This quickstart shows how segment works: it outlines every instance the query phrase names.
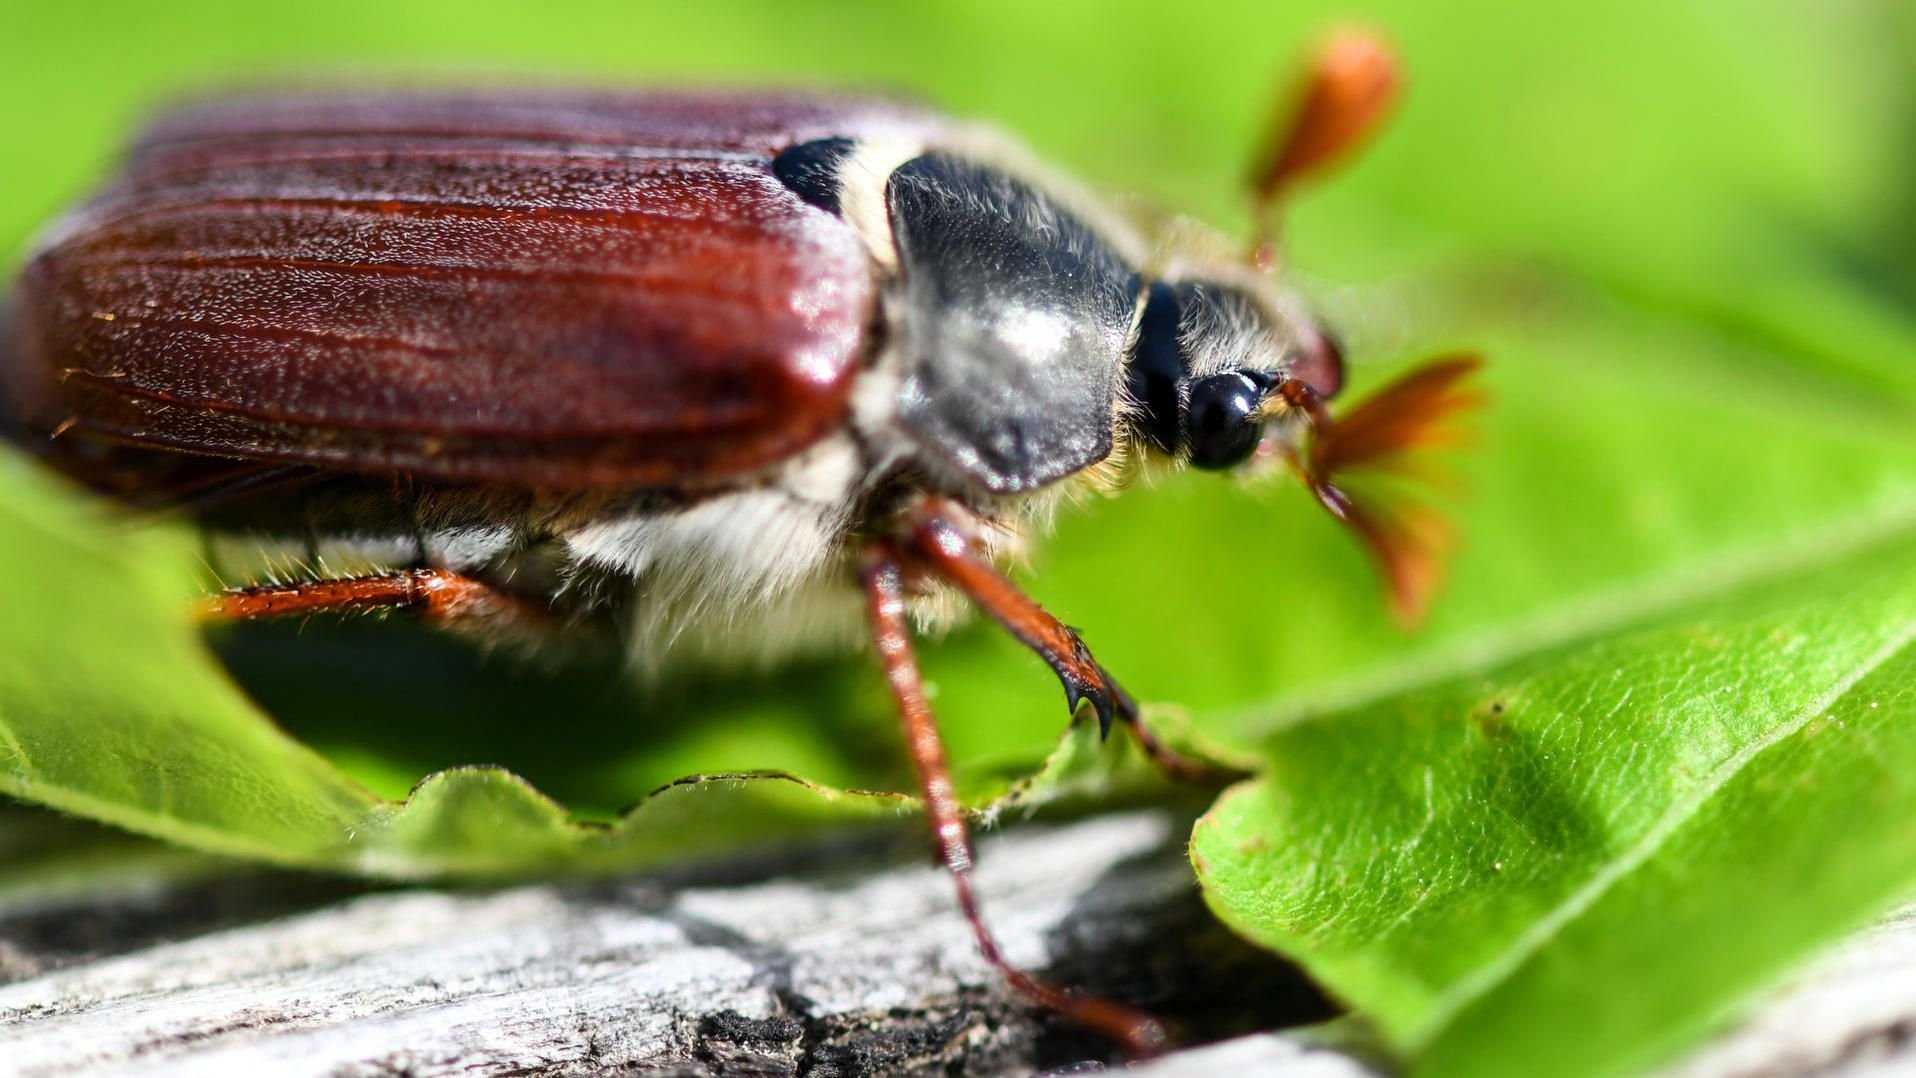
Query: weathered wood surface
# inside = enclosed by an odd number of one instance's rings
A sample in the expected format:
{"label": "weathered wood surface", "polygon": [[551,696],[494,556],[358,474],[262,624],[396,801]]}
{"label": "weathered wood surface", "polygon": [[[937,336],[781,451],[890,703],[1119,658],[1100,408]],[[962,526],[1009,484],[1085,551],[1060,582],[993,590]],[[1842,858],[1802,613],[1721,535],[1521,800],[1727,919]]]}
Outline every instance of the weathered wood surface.
{"label": "weathered wood surface", "polygon": [[[0,1074],[392,1075],[635,1073],[724,1074],[1027,1073],[1111,1062],[1103,1046],[1010,999],[977,956],[942,877],[902,847],[818,846],[773,865],[762,861],[601,883],[523,885],[489,890],[376,889],[277,872],[124,885],[0,900]],[[1024,825],[986,840],[979,883],[1011,958],[1066,982],[1126,995],[1183,1019],[1200,1041],[1323,1016],[1325,1006],[1290,968],[1232,940],[1203,912],[1181,851],[1189,823],[1163,811],[1135,811],[1063,825]],[[1916,1068],[1916,917],[1903,917],[1859,938],[1679,1069],[1682,1078],[1806,1073],[1858,1075]],[[1152,1078],[1224,1074],[1354,1078],[1375,1073],[1363,1062],[1295,1036],[1259,1034],[1193,1048],[1137,1069]]]}
{"label": "weathered wood surface", "polygon": [[[0,990],[0,1071],[9,1074],[515,1074],[655,1070],[724,1073],[860,1073],[902,1070],[1023,1071],[1106,1058],[1104,1047],[1009,1000],[976,952],[942,875],[924,864],[915,836],[908,849],[826,848],[768,881],[765,865],[722,871],[760,876],[740,883],[711,872],[593,884],[517,886],[486,891],[412,890],[370,892],[281,873],[0,909],[0,969],[18,979]],[[1207,975],[1219,973],[1224,1001],[1258,977],[1263,1015],[1243,1013],[1241,1029],[1321,1007],[1287,967],[1238,946],[1207,923],[1181,850],[1188,823],[1161,812],[1133,812],[1062,826],[1022,826],[986,841],[979,878],[988,910],[1012,960],[1060,978],[1205,1012],[1240,1010],[1205,1001]]]}

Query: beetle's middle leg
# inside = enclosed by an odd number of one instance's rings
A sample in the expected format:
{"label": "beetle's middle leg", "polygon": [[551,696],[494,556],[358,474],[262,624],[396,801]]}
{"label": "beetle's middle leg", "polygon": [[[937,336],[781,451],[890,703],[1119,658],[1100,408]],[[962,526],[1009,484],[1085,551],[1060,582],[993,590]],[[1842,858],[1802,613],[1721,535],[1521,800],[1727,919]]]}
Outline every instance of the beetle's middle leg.
{"label": "beetle's middle leg", "polygon": [[903,721],[906,743],[917,772],[939,860],[953,879],[959,905],[987,962],[1019,993],[1041,1005],[1120,1043],[1131,1056],[1150,1056],[1165,1046],[1168,1037],[1159,1022],[1142,1012],[1107,1000],[1072,994],[1031,977],[1007,962],[983,917],[969,876],[975,861],[963,809],[954,788],[943,744],[924,688],[911,643],[906,610],[906,572],[898,548],[882,539],[867,548],[860,572],[874,644]]}
{"label": "beetle's middle leg", "polygon": [[1075,630],[1065,625],[1023,592],[974,549],[966,533],[965,515],[947,502],[930,498],[908,519],[902,539],[912,560],[957,587],[1023,644],[1038,654],[1063,682],[1069,708],[1075,713],[1081,699],[1094,706],[1102,732],[1107,734],[1114,718],[1126,726],[1148,758],[1164,773],[1178,780],[1215,783],[1237,776],[1178,753],[1158,739],[1144,723],[1134,700],[1095,659]]}

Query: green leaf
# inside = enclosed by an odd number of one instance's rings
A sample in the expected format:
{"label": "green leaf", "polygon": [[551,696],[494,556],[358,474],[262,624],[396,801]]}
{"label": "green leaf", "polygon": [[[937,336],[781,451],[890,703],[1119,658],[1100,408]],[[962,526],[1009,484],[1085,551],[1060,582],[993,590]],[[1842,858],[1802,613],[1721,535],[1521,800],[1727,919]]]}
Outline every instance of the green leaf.
{"label": "green leaf", "polygon": [[1814,945],[1886,908],[1916,881],[1916,726],[1916,516],[1895,540],[1850,546],[1595,641],[1554,648],[1483,674],[1456,677],[1285,729],[1268,739],[1266,775],[1229,792],[1197,828],[1192,854],[1215,910],[1246,934],[1302,960],[1330,989],[1359,1004],[1386,1037],[1436,1074],[1525,1074],[1614,1072],[1645,1066]]}

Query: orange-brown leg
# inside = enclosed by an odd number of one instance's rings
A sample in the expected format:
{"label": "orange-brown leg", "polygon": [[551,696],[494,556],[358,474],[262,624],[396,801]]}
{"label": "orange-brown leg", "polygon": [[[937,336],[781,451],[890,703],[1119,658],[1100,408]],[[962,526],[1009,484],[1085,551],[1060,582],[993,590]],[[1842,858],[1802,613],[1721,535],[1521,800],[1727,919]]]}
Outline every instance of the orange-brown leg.
{"label": "orange-brown leg", "polygon": [[317,580],[231,589],[203,601],[198,611],[205,620],[249,620],[320,613],[364,612],[385,609],[416,609],[435,621],[460,621],[497,616],[518,619],[531,617],[533,612],[520,600],[504,594],[480,581],[448,570],[424,568],[371,576]]}
{"label": "orange-brown leg", "polygon": [[939,859],[954,881],[959,907],[971,927],[983,956],[1014,989],[1033,1001],[1115,1041],[1134,1057],[1156,1054],[1169,1040],[1161,1024],[1143,1012],[1106,1000],[1076,995],[1037,980],[1008,964],[984,920],[970,878],[974,860],[963,809],[956,795],[941,739],[922,682],[912,647],[906,613],[905,570],[897,548],[881,540],[868,547],[860,570],[874,644],[903,721],[905,737],[919,780]]}
{"label": "orange-brown leg", "polygon": [[913,561],[958,587],[1017,639],[1042,657],[1063,683],[1069,709],[1075,713],[1081,699],[1091,701],[1103,732],[1107,733],[1114,717],[1125,724],[1146,754],[1167,776],[1186,781],[1214,783],[1234,777],[1213,766],[1185,757],[1160,741],[1142,720],[1134,700],[1096,661],[1077,633],[1051,615],[978,554],[966,535],[965,514],[944,500],[927,499],[910,522],[907,536]]}

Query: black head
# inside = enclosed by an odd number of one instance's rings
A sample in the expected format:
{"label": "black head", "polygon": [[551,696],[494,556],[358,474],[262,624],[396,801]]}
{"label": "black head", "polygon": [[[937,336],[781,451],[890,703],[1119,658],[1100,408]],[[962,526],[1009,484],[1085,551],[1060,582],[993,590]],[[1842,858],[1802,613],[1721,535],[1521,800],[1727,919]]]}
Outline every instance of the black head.
{"label": "black head", "polygon": [[1194,281],[1152,283],[1129,367],[1129,388],[1141,411],[1133,420],[1138,433],[1162,452],[1182,456],[1197,467],[1214,470],[1229,469],[1249,459],[1263,439],[1265,403],[1285,378],[1302,381],[1326,399],[1336,392],[1342,381],[1342,356],[1330,335],[1311,326],[1293,326],[1238,287]]}

